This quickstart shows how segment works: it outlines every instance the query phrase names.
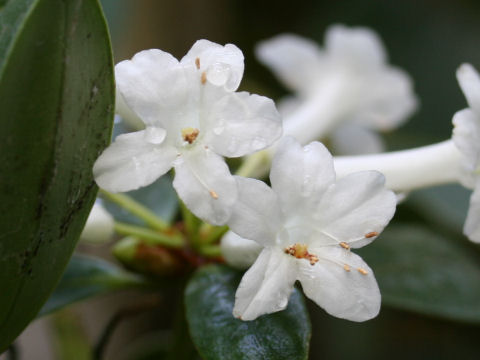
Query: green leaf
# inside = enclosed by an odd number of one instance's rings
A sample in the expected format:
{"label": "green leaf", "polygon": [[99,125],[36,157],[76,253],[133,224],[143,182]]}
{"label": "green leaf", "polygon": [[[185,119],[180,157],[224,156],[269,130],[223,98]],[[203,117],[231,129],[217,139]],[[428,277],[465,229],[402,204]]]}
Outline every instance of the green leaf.
{"label": "green leaf", "polygon": [[144,285],[144,282],[119,268],[113,264],[97,258],[79,255],[74,255],[71,259],[57,287],[39,313],[40,316],[56,311],[66,306],[78,301],[108,292],[125,288],[140,286]]}
{"label": "green leaf", "polygon": [[383,303],[397,308],[409,310],[433,316],[468,322],[480,323],[480,257],[477,249],[467,247],[459,239],[447,239],[427,228],[416,225],[398,225],[388,227],[378,240],[358,252],[373,270],[378,281],[382,295]]}
{"label": "green leaf", "polygon": [[202,358],[207,360],[222,359],[255,359],[276,360],[287,359],[291,360],[300,359],[307,359],[311,332],[309,317],[301,294],[297,289],[293,292],[286,310],[274,314],[262,316],[253,321],[242,321],[233,317],[232,313],[236,289],[243,274],[225,266],[211,265],[199,269],[188,283],[185,293],[186,312],[192,338]]}
{"label": "green leaf", "polygon": [[0,175],[0,227],[2,231],[0,238],[0,354],[35,316],[56,286],[69,259],[96,196],[97,188],[93,180],[91,170],[94,161],[109,142],[113,117],[114,92],[113,65],[108,30],[97,0],[9,0],[0,12],[0,162],[1,166]]}

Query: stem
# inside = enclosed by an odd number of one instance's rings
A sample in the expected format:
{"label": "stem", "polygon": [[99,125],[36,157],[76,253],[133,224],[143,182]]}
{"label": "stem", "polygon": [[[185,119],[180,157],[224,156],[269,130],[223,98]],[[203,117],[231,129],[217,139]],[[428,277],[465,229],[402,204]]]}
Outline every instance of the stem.
{"label": "stem", "polygon": [[272,152],[268,150],[263,150],[249,156],[244,159],[240,167],[236,170],[235,175],[245,177],[263,177],[267,174],[270,167],[271,160],[272,156]]}
{"label": "stem", "polygon": [[159,217],[153,212],[149,209],[143,205],[127,195],[123,194],[116,194],[108,192],[100,188],[99,192],[102,197],[122,207],[145,222],[149,226],[154,229],[162,231],[169,229],[169,224]]}
{"label": "stem", "polygon": [[198,248],[198,250],[201,254],[202,255],[209,257],[220,257],[222,254],[221,249],[219,245],[213,245],[207,244],[209,245],[204,245]]}
{"label": "stem", "polygon": [[162,302],[160,297],[156,296],[152,296],[141,300],[142,301],[138,304],[133,305],[127,308],[122,309],[115,314],[110,320],[105,327],[102,333],[100,338],[94,348],[93,355],[93,360],[99,360],[103,359],[103,355],[110,340],[115,330],[120,323],[127,318],[135,316],[147,311],[157,308]]}
{"label": "stem", "polygon": [[207,223],[203,223],[199,229],[200,239],[201,244],[210,244],[216,242],[223,235],[229,230],[228,226],[213,226]]}
{"label": "stem", "polygon": [[180,248],[184,246],[184,240],[182,236],[177,233],[167,234],[161,233],[154,231],[138,226],[123,223],[119,222],[115,222],[114,229],[118,234],[128,236],[132,236],[140,238],[150,245],[160,245],[175,248]]}
{"label": "stem", "polygon": [[461,155],[451,139],[440,143],[408,150],[379,154],[360,156],[356,156],[334,157],[334,163],[337,177],[340,178],[354,172],[366,170],[376,170],[384,174],[386,179],[386,187],[395,191],[408,191],[430,186],[445,184],[455,182],[459,180],[461,165],[460,163]]}

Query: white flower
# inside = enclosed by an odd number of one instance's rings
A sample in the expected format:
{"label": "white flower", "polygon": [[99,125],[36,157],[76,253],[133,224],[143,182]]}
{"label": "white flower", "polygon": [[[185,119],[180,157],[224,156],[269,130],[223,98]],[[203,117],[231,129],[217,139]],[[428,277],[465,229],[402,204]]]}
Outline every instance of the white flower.
{"label": "white flower", "polygon": [[480,243],[480,77],[477,71],[469,64],[462,64],[457,72],[457,78],[461,88],[468,102],[469,108],[460,111],[455,114],[453,119],[454,129],[452,139],[462,155],[462,164],[461,181],[464,186],[474,190],[470,200],[470,204],[464,228],[464,233],[473,241]]}
{"label": "white flower", "polygon": [[413,92],[411,80],[405,72],[388,64],[385,50],[377,34],[368,28],[358,27],[350,28],[340,25],[333,25],[327,29],[324,49],[320,48],[316,43],[295,35],[281,35],[260,43],[257,49],[258,58],[269,67],[288,88],[295,92],[295,96],[279,106],[280,111],[284,117],[284,135],[291,135],[304,144],[330,135],[334,147],[337,152],[347,154],[380,152],[383,148],[383,143],[375,131],[389,130],[401,125],[417,107],[417,100]]}
{"label": "white flower", "polygon": [[236,91],[243,75],[243,54],[236,46],[229,44],[223,46],[204,40],[198,40],[180,62],[168,53],[156,49],[139,52],[132,59],[121,62],[115,68],[118,93],[117,104],[121,103],[129,110],[144,122],[145,129],[137,132],[121,135],[102,154],[94,165],[95,178],[100,187],[113,192],[129,191],[150,184],[173,167],[175,171],[174,186],[179,196],[191,211],[201,218],[216,225],[225,223],[237,196],[236,184],[222,156],[239,157],[267,147],[281,135],[281,122],[274,104],[269,98]]}
{"label": "white flower", "polygon": [[372,271],[364,261],[349,249],[363,246],[374,240],[393,216],[396,204],[395,195],[384,188],[384,178],[380,173],[369,171],[356,173],[336,181],[331,155],[321,143],[315,142],[303,147],[289,136],[281,144],[273,161],[270,177],[272,189],[259,180],[236,177],[239,189],[239,198],[228,224],[233,232],[246,239],[253,240],[264,247],[254,264],[245,274],[238,288],[233,314],[244,320],[252,320],[263,314],[279,311],[286,307],[295,282],[299,280],[306,295],[329,313],[335,316],[355,321],[364,321],[377,315],[380,305],[380,293]]}
{"label": "white flower", "polygon": [[96,202],[93,207],[88,217],[84,228],[80,236],[80,241],[99,244],[104,243],[112,239],[114,232],[114,220],[111,214],[103,208],[103,206],[98,202]]}
{"label": "white flower", "polygon": [[470,107],[458,112],[453,117],[454,129],[452,139],[436,144],[413,149],[382,154],[359,156],[335,157],[335,168],[338,176],[344,176],[356,171],[373,169],[381,172],[385,175],[387,188],[397,191],[409,191],[425,187],[455,182],[459,182],[468,188],[474,190],[470,200],[470,205],[464,228],[464,233],[472,241],[480,243],[480,76],[470,64],[462,64],[457,71],[457,79]]}

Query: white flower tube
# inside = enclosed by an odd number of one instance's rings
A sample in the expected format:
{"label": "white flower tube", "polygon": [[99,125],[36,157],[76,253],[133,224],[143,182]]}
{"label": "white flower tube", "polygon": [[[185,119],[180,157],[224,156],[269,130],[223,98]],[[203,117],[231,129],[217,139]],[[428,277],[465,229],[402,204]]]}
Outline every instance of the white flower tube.
{"label": "white flower tube", "polygon": [[474,242],[480,242],[480,101],[480,77],[474,68],[468,64],[464,64],[457,70],[457,76],[460,86],[466,97],[469,107],[456,113],[453,118],[454,129],[452,139],[441,143],[420,148],[375,155],[370,155],[346,157],[335,157],[334,162],[337,173],[340,177],[359,170],[376,170],[385,174],[387,187],[396,191],[409,191],[428,186],[432,186],[452,182],[458,182],[470,189],[474,190],[470,200],[470,206],[463,232]]}
{"label": "white flower tube", "polygon": [[[242,267],[248,259],[237,249],[242,239],[250,251],[247,255],[258,252],[259,245],[263,248],[252,266],[245,274],[237,290],[233,314],[243,320],[252,320],[262,315],[282,310],[286,307],[295,282],[299,280],[306,295],[332,315],[354,321],[364,321],[376,316],[380,307],[380,293],[373,272],[363,260],[350,250],[367,245],[377,237],[393,216],[396,203],[395,195],[384,187],[384,178],[380,173],[373,171],[355,173],[336,181],[332,158],[328,151],[321,143],[313,142],[303,148],[292,137],[287,137],[281,143],[273,161],[270,177],[272,189],[259,180],[236,177],[239,190],[239,199],[227,224],[236,235],[227,234],[222,241],[222,249],[228,261]],[[232,258],[235,254],[229,247],[236,248],[238,259]],[[252,247],[252,242],[244,239],[254,240],[258,245]]]}
{"label": "white flower tube", "polygon": [[204,220],[216,225],[225,224],[237,197],[236,184],[223,157],[240,157],[265,148],[281,136],[282,129],[280,117],[272,100],[264,97],[243,92],[235,92],[241,81],[244,68],[242,51],[232,44],[222,46],[206,40],[198,40],[180,62],[168,53],[155,49],[139,52],[130,60],[120,62],[115,68],[117,87],[117,111],[127,118],[141,119],[145,126],[143,130],[118,136],[96,161],[93,170],[96,182],[101,187],[112,192],[130,191],[150,184],[171,169],[176,169],[173,185],[181,199],[193,213]]}

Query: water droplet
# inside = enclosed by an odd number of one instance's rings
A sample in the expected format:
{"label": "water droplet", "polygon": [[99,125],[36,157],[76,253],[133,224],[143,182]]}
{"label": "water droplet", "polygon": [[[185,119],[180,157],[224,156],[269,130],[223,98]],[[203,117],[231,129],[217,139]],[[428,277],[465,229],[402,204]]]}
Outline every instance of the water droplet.
{"label": "water droplet", "polygon": [[145,130],[145,140],[150,143],[153,144],[159,144],[163,142],[166,136],[166,130],[162,129],[163,128],[151,127],[147,127]]}
{"label": "water droplet", "polygon": [[222,126],[218,126],[213,129],[213,133],[216,135],[221,135],[223,133],[224,129],[224,127]]}

